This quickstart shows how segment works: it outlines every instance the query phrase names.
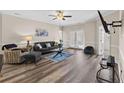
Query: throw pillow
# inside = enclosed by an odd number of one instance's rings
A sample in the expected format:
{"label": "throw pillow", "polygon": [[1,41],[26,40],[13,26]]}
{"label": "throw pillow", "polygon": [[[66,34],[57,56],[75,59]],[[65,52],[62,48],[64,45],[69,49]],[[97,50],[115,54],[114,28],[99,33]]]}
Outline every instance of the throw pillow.
{"label": "throw pillow", "polygon": [[41,50],[42,46],[39,44],[37,44],[37,48],[38,46]]}
{"label": "throw pillow", "polygon": [[46,43],[47,48],[51,47],[50,43]]}

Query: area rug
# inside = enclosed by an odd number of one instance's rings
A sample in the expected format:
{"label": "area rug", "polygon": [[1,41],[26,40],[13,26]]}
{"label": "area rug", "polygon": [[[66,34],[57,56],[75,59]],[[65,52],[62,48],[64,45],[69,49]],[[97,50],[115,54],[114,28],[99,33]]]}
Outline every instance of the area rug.
{"label": "area rug", "polygon": [[58,55],[54,58],[54,57],[56,54],[56,53],[51,55],[47,57],[45,57],[54,62],[60,62],[68,58],[73,55],[73,54],[69,52],[63,51],[61,56],[60,54]]}

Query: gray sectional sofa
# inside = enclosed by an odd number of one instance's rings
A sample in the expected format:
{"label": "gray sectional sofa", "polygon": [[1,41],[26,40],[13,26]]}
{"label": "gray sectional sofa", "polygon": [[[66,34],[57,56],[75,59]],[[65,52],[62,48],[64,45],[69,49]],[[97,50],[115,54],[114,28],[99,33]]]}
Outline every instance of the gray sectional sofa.
{"label": "gray sectional sofa", "polygon": [[56,41],[48,41],[44,42],[35,42],[33,48],[34,51],[39,51],[43,54],[50,52],[51,50],[58,49],[60,47],[54,42]]}

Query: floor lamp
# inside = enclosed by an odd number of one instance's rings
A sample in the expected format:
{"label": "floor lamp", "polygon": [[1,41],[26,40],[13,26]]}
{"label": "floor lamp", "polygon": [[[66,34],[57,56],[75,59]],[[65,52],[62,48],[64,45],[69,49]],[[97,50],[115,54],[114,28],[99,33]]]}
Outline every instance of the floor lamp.
{"label": "floor lamp", "polygon": [[27,46],[25,47],[29,48],[30,46],[30,41],[32,40],[32,36],[31,35],[27,35],[26,37],[25,35],[25,38],[27,42]]}

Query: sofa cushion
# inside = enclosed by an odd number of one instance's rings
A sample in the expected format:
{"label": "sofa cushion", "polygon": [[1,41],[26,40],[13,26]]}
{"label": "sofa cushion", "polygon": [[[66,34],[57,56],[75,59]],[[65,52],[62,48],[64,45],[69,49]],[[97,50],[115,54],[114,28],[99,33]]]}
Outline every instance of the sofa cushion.
{"label": "sofa cushion", "polygon": [[[53,49],[57,49],[58,47],[58,45],[55,45],[55,41],[48,41],[44,42],[35,42],[33,47],[34,51],[40,51],[41,53],[45,53],[49,52]],[[41,49],[35,45],[37,44],[39,44],[43,47]]]}
{"label": "sofa cushion", "polygon": [[42,48],[41,44],[36,44],[36,45],[39,49],[43,49]]}
{"label": "sofa cushion", "polygon": [[49,48],[51,49],[55,49],[59,48],[57,45],[55,46]]}
{"label": "sofa cushion", "polygon": [[54,46],[56,44],[54,43],[56,42],[52,41],[50,42],[51,46]]}
{"label": "sofa cushion", "polygon": [[41,51],[45,51],[49,49],[47,48],[43,48],[39,49]]}
{"label": "sofa cushion", "polygon": [[47,48],[50,48],[51,46],[51,44],[50,43],[46,43]]}
{"label": "sofa cushion", "polygon": [[41,42],[39,43],[42,47],[43,48],[47,48],[45,42]]}

